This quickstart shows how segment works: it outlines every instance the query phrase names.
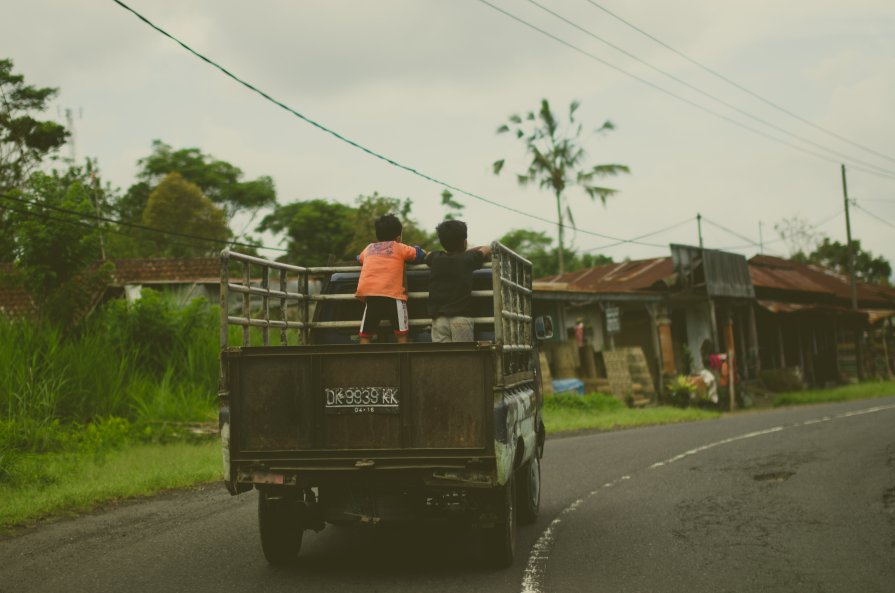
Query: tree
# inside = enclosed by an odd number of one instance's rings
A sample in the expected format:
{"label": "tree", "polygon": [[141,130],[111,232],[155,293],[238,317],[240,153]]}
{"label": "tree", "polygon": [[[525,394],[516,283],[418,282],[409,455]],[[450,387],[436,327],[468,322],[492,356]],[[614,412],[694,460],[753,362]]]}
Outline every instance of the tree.
{"label": "tree", "polygon": [[274,210],[262,220],[257,231],[284,234],[287,244],[287,254],[279,258],[280,260],[305,265],[325,265],[330,254],[337,260],[353,259],[356,254],[348,248],[354,238],[354,208],[340,203],[321,199],[315,199],[274,206]]}
{"label": "tree", "polygon": [[[523,186],[535,183],[542,189],[548,189],[553,193],[557,212],[558,246],[557,254],[560,274],[565,271],[565,253],[564,230],[566,217],[574,229],[575,224],[573,214],[564,191],[571,186],[579,186],[593,202],[598,197],[604,206],[608,197],[619,191],[594,184],[596,179],[630,172],[627,166],[619,164],[585,165],[586,153],[582,145],[583,141],[584,125],[575,121],[575,113],[581,104],[575,100],[570,105],[567,126],[560,123],[546,99],[542,99],[540,109],[537,113],[531,111],[523,118],[518,115],[511,115],[508,122],[497,129],[498,134],[514,132],[516,138],[522,140],[531,159],[525,172],[517,175],[517,181]],[[505,164],[505,158],[493,162],[494,175],[499,175]],[[608,119],[595,133],[602,133],[615,129]]]}
{"label": "tree", "polygon": [[[36,119],[32,114],[44,111],[48,103],[58,92],[55,88],[40,88],[25,84],[23,75],[13,73],[13,62],[3,58],[0,62],[0,196],[16,188],[21,188],[36,165],[55,154],[58,149],[65,144],[68,134],[64,127],[53,121]],[[7,211],[0,206],[0,261],[12,260],[13,236]]]}
{"label": "tree", "polygon": [[111,269],[108,264],[99,264],[101,239],[99,226],[85,219],[95,213],[92,192],[96,182],[89,169],[72,167],[64,173],[54,172],[50,175],[39,172],[33,173],[21,190],[13,190],[8,194],[28,202],[7,201],[9,221],[15,226],[14,245],[15,266],[21,271],[24,285],[38,306],[41,316],[63,327],[71,327],[88,311],[107,282]]}
{"label": "tree", "polygon": [[461,203],[453,199],[453,194],[449,190],[444,189],[441,194],[442,204],[448,211],[445,216],[445,220],[453,220],[457,219],[461,216],[465,206]]}
{"label": "tree", "polygon": [[411,217],[412,203],[408,197],[403,200],[379,195],[376,191],[371,195],[367,196],[361,195],[356,199],[352,227],[353,240],[349,243],[349,247],[355,255],[359,253],[370,243],[376,241],[374,224],[376,219],[385,214],[395,214],[401,221],[403,226],[402,235],[402,240],[405,244],[429,246],[435,241],[432,234],[421,229],[416,221]]}
{"label": "tree", "polygon": [[145,226],[203,238],[199,239],[182,236],[169,236],[146,231],[146,237],[155,244],[156,254],[168,257],[184,257],[213,254],[219,251],[231,235],[223,210],[217,207],[201,190],[197,185],[186,180],[178,173],[169,173],[150,194],[141,220]]}
{"label": "tree", "polygon": [[153,188],[172,172],[179,173],[185,180],[194,184],[217,206],[222,209],[227,220],[231,220],[234,215],[240,212],[249,212],[253,218],[261,208],[273,206],[276,202],[276,193],[273,181],[269,176],[263,176],[253,180],[242,181],[243,171],[236,166],[203,153],[197,148],[174,149],[160,140],[154,140],[152,144],[152,154],[138,161],[140,169],[137,175],[138,182],[131,187],[117,204],[118,215],[124,220],[134,223],[142,213]]}
{"label": "tree", "polygon": [[411,201],[382,196],[375,192],[371,195],[357,197],[354,207],[323,199],[317,199],[276,206],[273,212],[264,218],[258,228],[258,232],[282,233],[286,235],[288,253],[280,260],[308,265],[325,265],[331,256],[337,261],[351,261],[370,243],[376,241],[374,223],[380,215],[391,213],[399,217],[403,224],[402,240],[409,244],[431,245],[435,239],[420,228],[411,217]]}
{"label": "tree", "polygon": [[791,258],[796,261],[807,261],[807,254],[817,246],[820,236],[812,225],[804,218],[797,216],[783,219],[774,225],[775,229],[786,244]]}
{"label": "tree", "polygon": [[[852,240],[855,252],[855,274],[858,279],[870,283],[888,285],[892,272],[891,264],[882,256],[874,257],[872,253],[862,249],[859,240]],[[848,274],[849,270],[848,263],[848,250],[847,245],[836,241],[831,241],[828,237],[824,237],[819,245],[807,257],[807,261],[835,270],[843,274]]]}
{"label": "tree", "polygon": [[[500,242],[532,262],[532,278],[538,278],[557,274],[557,248],[553,245],[553,241],[545,232],[526,229],[514,229],[502,236]],[[612,258],[601,254],[577,253],[573,250],[565,248],[564,259],[567,264],[567,273],[592,267],[608,264],[613,262]]]}

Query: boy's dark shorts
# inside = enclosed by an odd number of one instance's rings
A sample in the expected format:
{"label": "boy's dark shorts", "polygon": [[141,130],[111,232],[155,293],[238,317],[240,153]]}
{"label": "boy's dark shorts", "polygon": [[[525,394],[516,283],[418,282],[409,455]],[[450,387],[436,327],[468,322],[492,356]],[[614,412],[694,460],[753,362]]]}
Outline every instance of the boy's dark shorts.
{"label": "boy's dark shorts", "polygon": [[359,334],[362,337],[373,337],[378,331],[380,321],[384,319],[389,321],[396,335],[401,335],[409,333],[409,320],[406,301],[385,297],[370,296],[365,298],[365,309]]}

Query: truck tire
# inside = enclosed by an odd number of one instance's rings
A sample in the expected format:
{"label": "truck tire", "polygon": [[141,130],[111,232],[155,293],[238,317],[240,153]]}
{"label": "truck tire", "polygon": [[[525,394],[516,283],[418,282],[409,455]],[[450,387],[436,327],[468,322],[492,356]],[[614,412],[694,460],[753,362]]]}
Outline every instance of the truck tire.
{"label": "truck tire", "polygon": [[519,482],[517,490],[518,522],[522,525],[528,525],[535,522],[539,511],[541,491],[540,476],[540,464],[536,454],[530,461],[525,464],[518,470]]}
{"label": "truck tire", "polygon": [[265,557],[270,564],[276,566],[287,565],[295,560],[301,547],[303,527],[301,520],[301,511],[299,503],[294,499],[286,497],[274,497],[263,491],[259,491],[258,517],[262,548]]}
{"label": "truck tire", "polygon": [[485,557],[489,565],[500,568],[510,567],[513,563],[516,545],[516,490],[514,477],[510,476],[508,482],[503,486],[495,489],[493,501],[497,515],[497,520],[494,526],[485,531],[483,539]]}

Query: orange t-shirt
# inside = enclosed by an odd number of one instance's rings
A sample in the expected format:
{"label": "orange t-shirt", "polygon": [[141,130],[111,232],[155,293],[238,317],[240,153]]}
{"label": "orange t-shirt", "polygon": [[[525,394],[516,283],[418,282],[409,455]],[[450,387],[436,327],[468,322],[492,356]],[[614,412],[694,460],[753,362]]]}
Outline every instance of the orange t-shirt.
{"label": "orange t-shirt", "polygon": [[405,262],[421,259],[422,249],[393,241],[370,243],[357,258],[362,267],[355,296],[362,300],[369,296],[376,296],[387,297],[407,301],[403,275]]}

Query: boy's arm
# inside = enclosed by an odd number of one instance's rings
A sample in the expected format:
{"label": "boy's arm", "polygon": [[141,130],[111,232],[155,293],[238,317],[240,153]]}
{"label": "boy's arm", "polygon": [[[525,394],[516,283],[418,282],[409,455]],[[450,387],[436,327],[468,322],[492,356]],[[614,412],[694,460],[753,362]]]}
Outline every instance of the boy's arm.
{"label": "boy's arm", "polygon": [[470,251],[479,251],[484,257],[484,261],[489,261],[491,258],[491,248],[488,244],[470,249]]}
{"label": "boy's arm", "polygon": [[427,254],[423,248],[418,245],[410,246],[408,245],[404,245],[405,248],[404,259],[414,264],[418,264],[423,262]]}

